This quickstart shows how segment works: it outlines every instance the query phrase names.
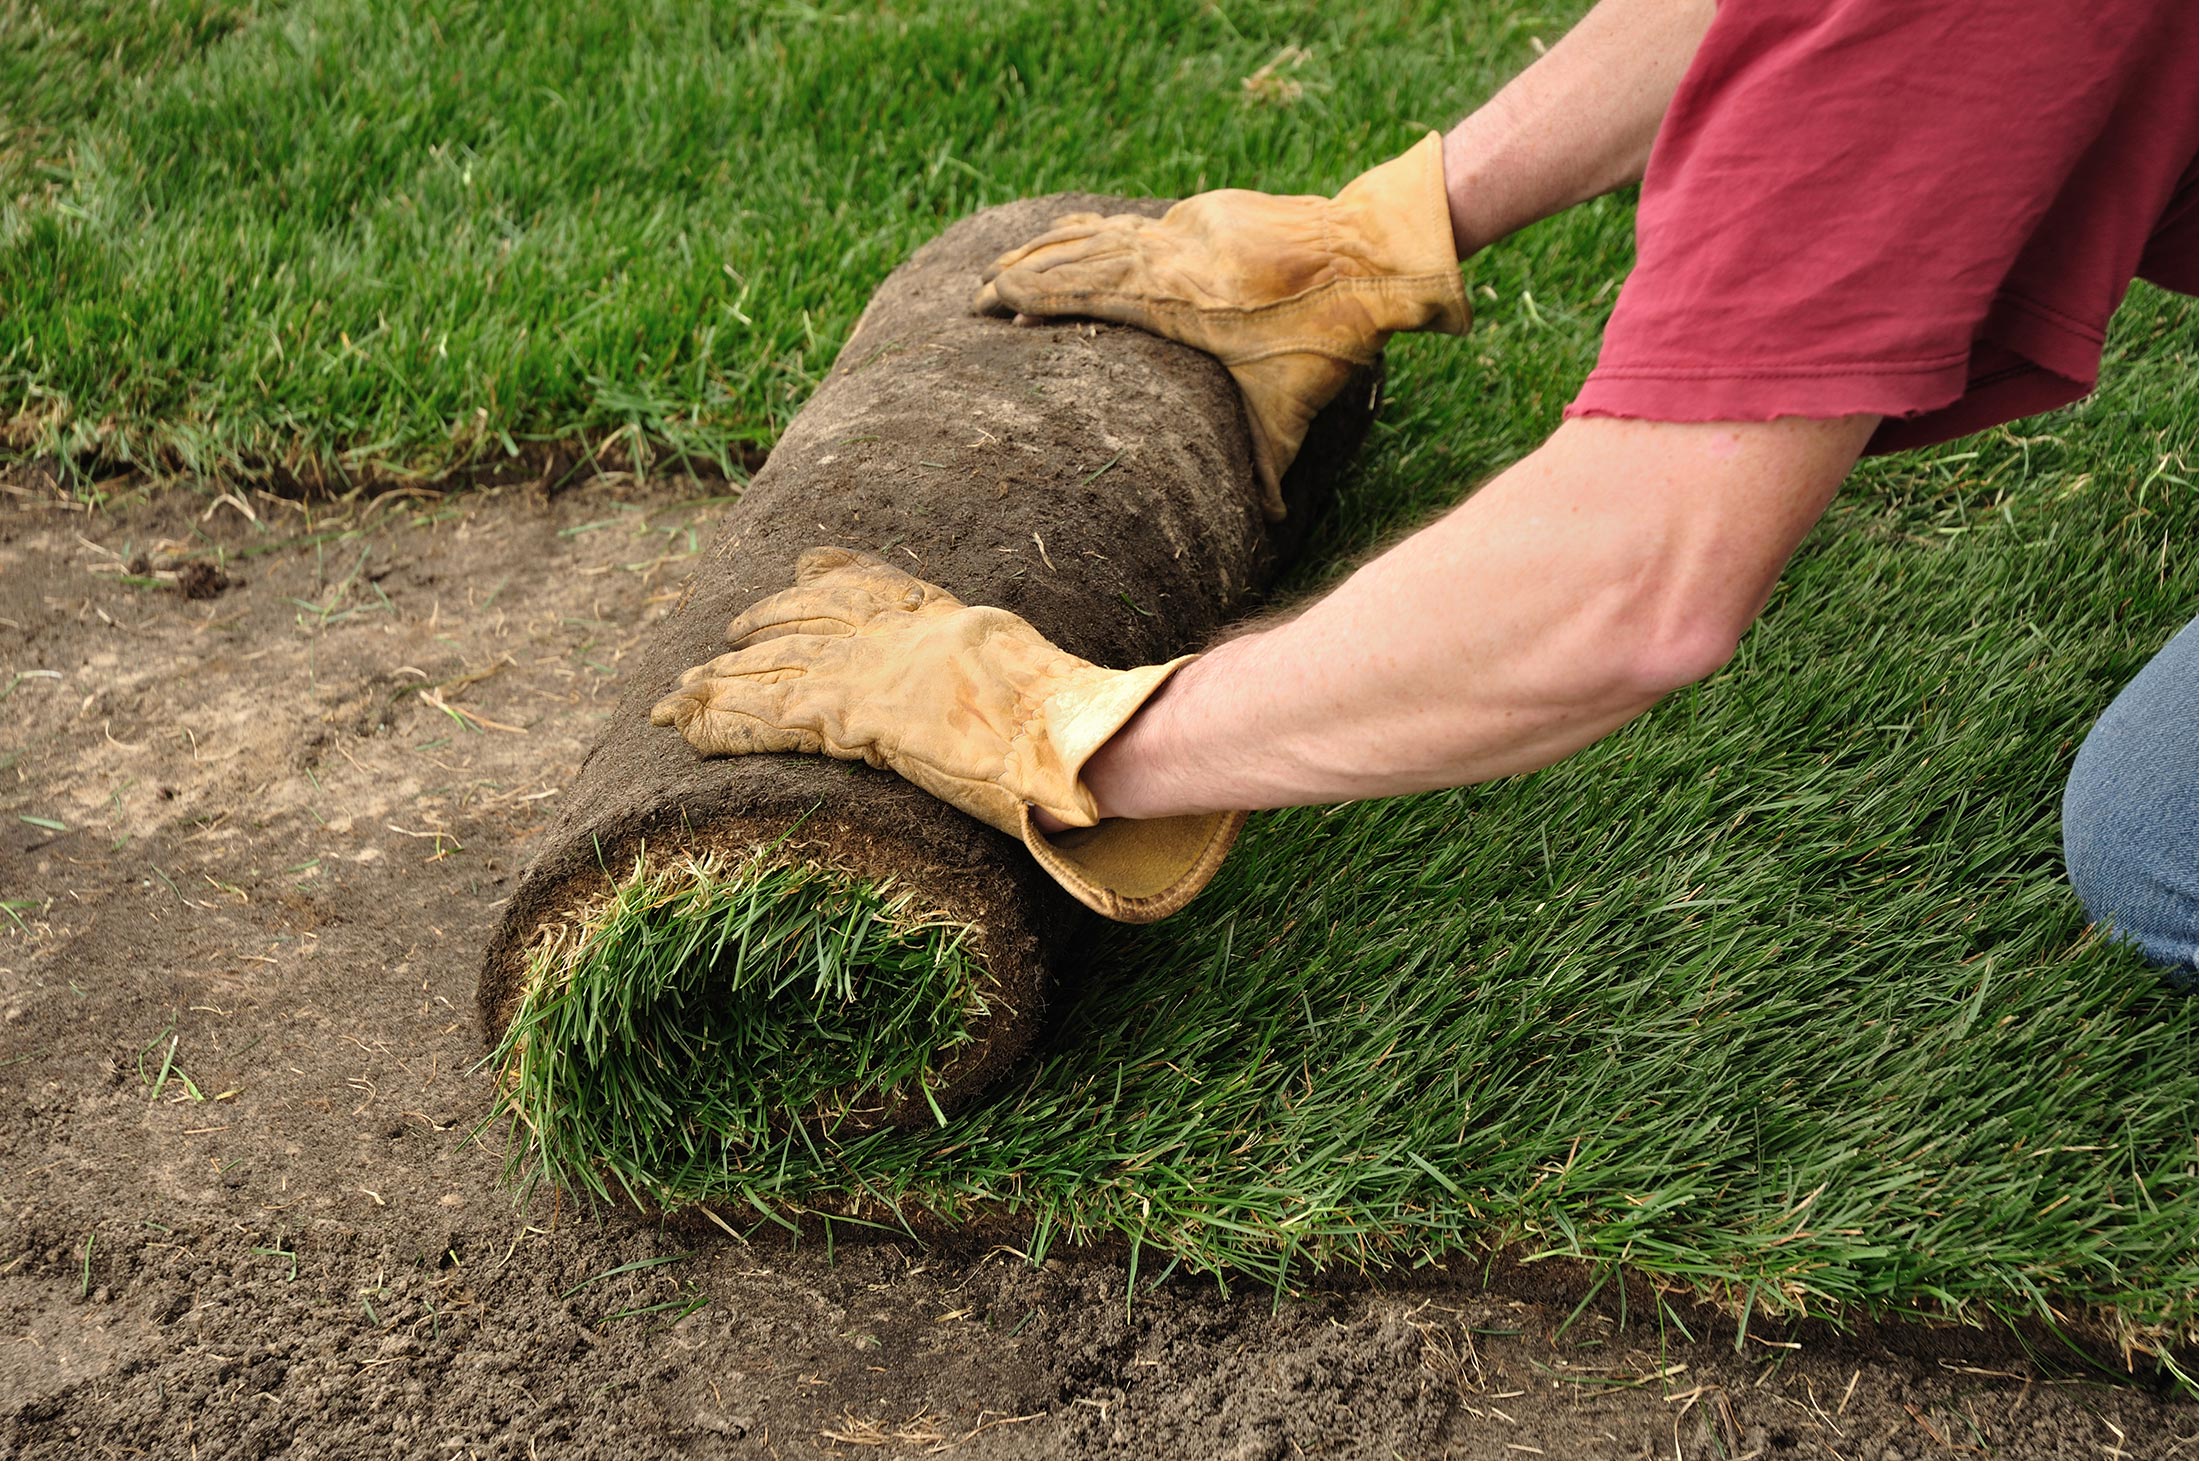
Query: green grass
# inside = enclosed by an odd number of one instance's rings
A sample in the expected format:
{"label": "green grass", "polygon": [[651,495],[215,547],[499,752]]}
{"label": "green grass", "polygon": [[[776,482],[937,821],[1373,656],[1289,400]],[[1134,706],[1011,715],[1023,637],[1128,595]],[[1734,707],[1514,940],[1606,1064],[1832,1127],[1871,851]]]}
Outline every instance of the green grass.
{"label": "green grass", "polygon": [[[1177,3],[1114,8],[979,4],[734,6],[694,0],[268,0],[225,42],[158,76],[83,78],[91,56],[162,8],[151,0],[73,0],[81,44],[16,18],[7,23],[29,117],[75,122],[46,191],[0,215],[0,440],[72,462],[220,472],[441,472],[548,439],[675,449],[729,467],[742,448],[771,441],[813,388],[878,279],[909,250],[971,207],[1031,191],[1076,186],[1173,193],[1220,181],[1328,187],[1461,107],[1527,51],[1528,27],[1426,3],[1377,17]],[[1291,41],[1314,47],[1294,106],[1247,105],[1239,82]]]}
{"label": "green grass", "polygon": [[150,78],[157,78],[238,28],[263,7],[255,0],[0,0],[0,198],[28,203],[44,188],[67,179],[66,139]]}
{"label": "green grass", "polygon": [[[2194,311],[2141,286],[2115,325],[2101,393],[2076,408],[1857,473],[1727,670],[1557,769],[1468,791],[1261,818],[1190,916],[1105,935],[1038,1059],[988,1103],[933,1131],[858,1137],[814,1153],[789,1132],[692,1181],[733,1208],[828,1207],[881,1195],[946,1216],[1014,1213],[1040,1253],[1063,1239],[1129,1237],[1145,1275],[1171,1263],[1282,1280],[1290,1267],[1460,1263],[1501,1241],[1632,1269],[1752,1308],[2112,1305],[2135,1327],[2195,1324],[2194,1005],[2092,934],[2061,877],[2056,802],[2077,741],[2114,692],[2193,610],[2196,590]],[[31,67],[26,117],[56,140],[48,173],[0,222],[0,413],[18,450],[222,473],[272,465],[434,473],[537,439],[644,442],[722,462],[782,429],[888,267],[948,219],[986,202],[1063,187],[1175,194],[1217,184],[1326,190],[1484,96],[1566,22],[1477,4],[1360,9],[1299,4],[719,6],[659,0],[301,0],[256,6],[226,39],[133,52],[146,74]],[[1578,384],[1627,261],[1631,208],[1612,198],[1537,227],[1472,264],[1473,336],[1401,341],[1365,473],[1316,540],[1302,589],[1536,444]],[[1311,48],[1296,104],[1248,103],[1239,81],[1291,43]],[[102,0],[83,34],[124,28],[140,6]]]}
{"label": "green grass", "polygon": [[514,1156],[520,1172],[609,1196],[670,1202],[749,1170],[760,1152],[795,1144],[814,1157],[846,1127],[874,1126],[897,1103],[934,1104],[929,1088],[985,1012],[980,965],[966,948],[967,929],[914,907],[910,898],[806,864],[776,865],[761,854],[745,861],[689,856],[635,870],[530,949],[527,992],[490,1060],[525,1145]]}

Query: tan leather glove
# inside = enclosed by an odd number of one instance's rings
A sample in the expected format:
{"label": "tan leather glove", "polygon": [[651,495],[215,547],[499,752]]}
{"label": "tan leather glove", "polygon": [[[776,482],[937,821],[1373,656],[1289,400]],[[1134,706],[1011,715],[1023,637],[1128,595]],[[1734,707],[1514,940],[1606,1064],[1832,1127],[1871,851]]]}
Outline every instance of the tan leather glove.
{"label": "tan leather glove", "polygon": [[1466,333],[1471,319],[1455,251],[1438,133],[1432,132],[1410,151],[1358,177],[1333,199],[1223,189],[1186,199],[1159,218],[1074,214],[1057,219],[1053,230],[994,261],[974,302],[979,312],[1086,316],[1135,326],[1214,354],[1231,370],[1245,402],[1265,512],[1272,521],[1285,516],[1280,484],[1316,414],[1359,368],[1373,365],[1390,334],[1408,329]]}
{"label": "tan leather glove", "polygon": [[[972,606],[867,554],[820,547],[800,556],[795,587],[753,604],[727,626],[734,651],[684,672],[679,689],[653,707],[652,723],[675,727],[703,755],[785,752],[819,753],[889,769],[962,811],[1021,840],[1044,868],[1085,905],[1111,918],[1134,923],[1160,919],[1190,901],[1217,871],[1244,820],[1242,813],[1103,822],[1079,775],[1084,764],[1190,657],[1127,671],[1106,670],[1060,650],[1019,617],[1003,610]],[[1075,827],[1049,839],[1032,823],[1035,807]]]}

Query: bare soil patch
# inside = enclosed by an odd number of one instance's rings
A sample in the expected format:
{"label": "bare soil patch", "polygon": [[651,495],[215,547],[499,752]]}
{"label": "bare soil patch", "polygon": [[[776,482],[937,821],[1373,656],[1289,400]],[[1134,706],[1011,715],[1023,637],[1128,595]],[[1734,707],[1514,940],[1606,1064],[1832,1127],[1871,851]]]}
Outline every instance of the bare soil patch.
{"label": "bare soil patch", "polygon": [[1581,1302],[1582,1277],[1566,1267],[1454,1267],[1381,1286],[1336,1277],[1285,1299],[1177,1277],[1127,1303],[1122,1258],[1061,1256],[1040,1267],[966,1239],[786,1248],[511,1195],[498,1135],[469,1136],[491,1100],[473,998],[482,947],[520,858],[600,728],[623,664],[669,605],[718,508],[691,483],[611,478],[549,498],[527,486],[308,509],[260,496],[219,502],[176,490],[91,514],[17,492],[0,512],[0,1069],[0,1451],[12,1455],[1264,1455],[1707,1456],[2193,1456],[2191,1402],[1976,1328],[1765,1326],[1679,1307],[1690,1341],[1641,1294]]}

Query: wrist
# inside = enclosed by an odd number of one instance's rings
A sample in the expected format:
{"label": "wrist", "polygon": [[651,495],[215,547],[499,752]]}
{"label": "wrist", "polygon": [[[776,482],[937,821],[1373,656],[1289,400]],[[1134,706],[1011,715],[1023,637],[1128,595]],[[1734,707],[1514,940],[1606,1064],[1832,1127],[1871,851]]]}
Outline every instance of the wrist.
{"label": "wrist", "polygon": [[1083,781],[1102,818],[1148,819],[1219,810],[1219,806],[1198,799],[1185,731],[1185,712],[1196,707],[1203,686],[1219,668],[1213,652],[1185,663],[1083,767]]}
{"label": "wrist", "polygon": [[[1502,190],[1484,180],[1479,135],[1484,129],[1474,126],[1479,117],[1462,124],[1444,136],[1442,152],[1444,188],[1457,258],[1463,263],[1511,232],[1511,228],[1495,215],[1493,207]],[[1490,111],[1499,105],[1493,100]]]}
{"label": "wrist", "polygon": [[1163,725],[1168,718],[1168,707],[1190,666],[1162,687],[1116,734],[1087,760],[1081,776],[1101,818],[1150,818],[1180,811],[1166,806],[1155,790],[1167,761]]}

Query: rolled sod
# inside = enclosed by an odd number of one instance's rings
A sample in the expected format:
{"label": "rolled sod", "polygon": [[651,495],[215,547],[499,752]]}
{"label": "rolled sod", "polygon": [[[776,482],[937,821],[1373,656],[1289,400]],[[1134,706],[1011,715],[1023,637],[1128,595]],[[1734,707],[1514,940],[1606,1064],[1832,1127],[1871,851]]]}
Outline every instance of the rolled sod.
{"label": "rolled sod", "polygon": [[1018,843],[868,765],[791,754],[704,759],[648,712],[684,669],[723,652],[725,625],[746,604],[789,585],[798,554],[818,544],[877,553],[971,603],[1010,608],[1064,648],[1104,666],[1131,667],[1181,655],[1248,608],[1285,561],[1368,427],[1377,387],[1371,372],[1321,416],[1285,485],[1288,519],[1265,523],[1236,386],[1212,358],[1133,329],[1076,321],[1025,327],[969,313],[983,265],[1069,211],[1159,213],[1167,204],[1068,194],[1000,206],[959,222],[907,260],[876,292],[819,388],[724,519],[676,608],[642,646],[609,719],[533,850],[486,953],[478,998],[495,1071],[535,1167],[553,1179],[660,1205],[714,1188],[772,1146],[936,1120],[979,1095],[1014,1063],[1038,1029],[1050,980],[1092,917],[1050,882]]}

